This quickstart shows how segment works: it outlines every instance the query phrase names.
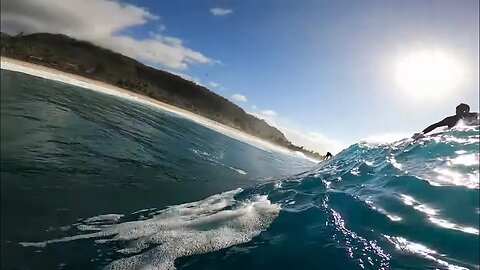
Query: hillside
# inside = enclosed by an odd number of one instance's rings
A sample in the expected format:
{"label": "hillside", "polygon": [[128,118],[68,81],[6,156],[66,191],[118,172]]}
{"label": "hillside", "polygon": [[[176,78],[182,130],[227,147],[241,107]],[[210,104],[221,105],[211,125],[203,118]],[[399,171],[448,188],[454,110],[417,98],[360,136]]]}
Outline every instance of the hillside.
{"label": "hillside", "polygon": [[1,33],[1,55],[45,66],[100,81],[126,89],[190,111],[205,117],[292,150],[299,151],[318,159],[324,158],[318,154],[293,145],[286,138],[282,132],[266,123],[266,122],[247,113],[241,108],[223,97],[211,91],[205,87],[184,79],[179,76],[147,66],[133,59],[106,49],[99,47],[88,42],[76,40],[65,35],[42,33],[26,35],[12,36]]}

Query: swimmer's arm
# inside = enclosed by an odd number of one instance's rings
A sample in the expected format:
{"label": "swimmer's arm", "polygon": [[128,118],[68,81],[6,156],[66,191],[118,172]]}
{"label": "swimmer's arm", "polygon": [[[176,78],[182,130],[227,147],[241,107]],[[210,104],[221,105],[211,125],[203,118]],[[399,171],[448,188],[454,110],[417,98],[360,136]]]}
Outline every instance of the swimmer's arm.
{"label": "swimmer's arm", "polygon": [[433,124],[429,126],[422,131],[422,134],[425,134],[432,131],[433,130],[439,127],[446,126],[448,126],[450,121],[449,122],[449,117],[448,117],[444,119],[443,120]]}

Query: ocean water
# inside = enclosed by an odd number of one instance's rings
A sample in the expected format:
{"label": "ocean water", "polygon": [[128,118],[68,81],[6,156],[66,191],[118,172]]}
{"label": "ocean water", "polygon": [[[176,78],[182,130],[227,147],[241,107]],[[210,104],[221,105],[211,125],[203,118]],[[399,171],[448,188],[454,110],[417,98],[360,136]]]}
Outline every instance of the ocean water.
{"label": "ocean water", "polygon": [[363,142],[352,145],[327,162],[317,164],[296,156],[241,142],[174,115],[145,105],[18,73],[1,70],[1,269],[479,269],[480,259],[479,217],[479,127],[464,127],[427,137],[417,142],[406,139],[394,143],[376,144]]}

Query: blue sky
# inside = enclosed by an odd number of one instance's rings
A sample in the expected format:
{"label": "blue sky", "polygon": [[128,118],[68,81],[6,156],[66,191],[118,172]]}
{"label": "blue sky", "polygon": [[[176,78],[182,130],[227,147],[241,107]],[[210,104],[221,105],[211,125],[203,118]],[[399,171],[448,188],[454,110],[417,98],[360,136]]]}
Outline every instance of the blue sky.
{"label": "blue sky", "polygon": [[[142,9],[138,20],[113,27],[114,35],[124,35],[137,40],[149,39],[154,35],[162,36],[162,42],[177,45],[202,55],[192,55],[190,59],[182,59],[182,66],[169,66],[150,57],[135,57],[145,63],[187,76],[204,84],[217,93],[233,100],[232,95],[241,94],[247,101],[235,101],[244,109],[268,120],[286,130],[295,130],[297,135],[313,136],[343,144],[349,144],[372,135],[395,133],[411,133],[421,130],[429,124],[453,113],[458,102],[468,102],[474,110],[478,110],[479,2],[475,0],[449,1],[436,0],[428,1],[372,1],[256,0],[218,0],[212,1],[182,0],[170,1],[128,0],[128,5]],[[395,62],[416,50],[436,50],[446,54],[462,68],[463,80],[445,95],[430,89],[432,98],[409,96],[395,82]],[[213,14],[211,8],[218,8],[222,14]],[[164,37],[173,37],[177,42],[169,40]]]}
{"label": "blue sky", "polygon": [[[273,1],[244,0],[239,1],[181,1],[145,1],[131,2],[146,7],[154,14],[159,14],[168,34],[179,37],[189,46],[214,59],[220,60],[223,64],[206,66],[194,65],[187,70],[188,74],[201,80],[218,82],[226,89],[217,93],[227,96],[237,92],[246,96],[250,102],[241,105],[251,111],[251,105],[275,111],[280,116],[286,117],[301,128],[318,132],[343,141],[353,141],[374,134],[398,132],[411,132],[422,129],[428,124],[453,112],[458,102],[463,101],[478,109],[478,80],[458,90],[458,95],[434,104],[428,102],[420,106],[410,106],[391,92],[398,91],[389,85],[378,71],[382,61],[396,54],[401,47],[419,43],[423,46],[448,50],[465,59],[470,68],[478,70],[478,1],[291,1],[287,0]],[[209,11],[213,6],[233,10],[231,14],[224,16],[213,16]]]}

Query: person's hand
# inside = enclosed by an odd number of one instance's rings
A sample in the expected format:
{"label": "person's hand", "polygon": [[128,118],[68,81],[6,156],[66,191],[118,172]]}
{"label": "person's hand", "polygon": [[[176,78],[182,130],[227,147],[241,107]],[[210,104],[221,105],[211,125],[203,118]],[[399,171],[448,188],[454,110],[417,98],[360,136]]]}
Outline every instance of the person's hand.
{"label": "person's hand", "polygon": [[417,140],[425,136],[424,135],[421,131],[420,133],[415,133],[412,137],[412,139]]}

